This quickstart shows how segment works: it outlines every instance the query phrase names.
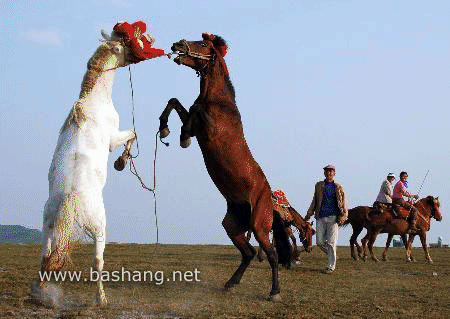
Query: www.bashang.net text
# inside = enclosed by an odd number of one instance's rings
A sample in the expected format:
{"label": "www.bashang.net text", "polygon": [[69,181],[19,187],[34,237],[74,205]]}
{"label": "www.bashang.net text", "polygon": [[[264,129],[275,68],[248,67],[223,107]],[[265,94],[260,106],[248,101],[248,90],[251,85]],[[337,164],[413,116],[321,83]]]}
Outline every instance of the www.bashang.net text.
{"label": "www.bashang.net text", "polygon": [[40,281],[52,281],[61,282],[65,281],[78,282],[82,281],[87,282],[96,282],[100,280],[106,282],[152,282],[157,285],[161,285],[165,282],[199,282],[201,281],[199,277],[200,271],[196,268],[192,271],[172,271],[166,276],[165,272],[161,270],[153,271],[131,271],[125,270],[123,266],[121,270],[109,271],[104,270],[100,272],[95,270],[91,266],[89,273],[89,277],[82,277],[82,271],[49,271],[39,272]]}

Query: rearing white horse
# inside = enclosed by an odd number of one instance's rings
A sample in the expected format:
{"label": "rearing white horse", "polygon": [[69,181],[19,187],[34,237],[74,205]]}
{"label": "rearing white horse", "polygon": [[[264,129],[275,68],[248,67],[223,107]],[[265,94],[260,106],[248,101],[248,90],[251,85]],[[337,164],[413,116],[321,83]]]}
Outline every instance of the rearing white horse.
{"label": "rearing white horse", "polygon": [[[90,59],[82,82],[80,96],[74,105],[61,130],[48,175],[49,185],[49,196],[44,209],[43,232],[43,247],[41,257],[41,273],[57,272],[62,268],[69,257],[71,243],[75,225],[79,226],[84,232],[94,240],[95,247],[94,270],[101,272],[104,264],[103,255],[106,239],[105,235],[106,219],[102,193],[106,181],[108,154],[126,142],[125,150],[119,159],[122,169],[128,159],[130,149],[136,137],[134,130],[119,131],[119,116],[114,107],[112,100],[112,88],[116,69],[136,61],[121,37],[113,32],[110,37],[101,32],[105,40]],[[32,295],[44,304],[52,303],[54,298],[46,292],[46,281],[40,278],[34,283]],[[97,284],[97,303],[104,306],[107,301],[101,280]]]}

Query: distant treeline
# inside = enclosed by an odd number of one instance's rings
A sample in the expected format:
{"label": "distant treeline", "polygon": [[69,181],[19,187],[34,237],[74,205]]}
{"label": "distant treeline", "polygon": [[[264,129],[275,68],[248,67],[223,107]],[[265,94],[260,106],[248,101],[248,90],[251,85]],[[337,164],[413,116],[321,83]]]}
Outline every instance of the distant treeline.
{"label": "distant treeline", "polygon": [[0,243],[12,243],[33,244],[37,244],[41,243],[42,234],[40,230],[31,229],[18,225],[0,225]]}

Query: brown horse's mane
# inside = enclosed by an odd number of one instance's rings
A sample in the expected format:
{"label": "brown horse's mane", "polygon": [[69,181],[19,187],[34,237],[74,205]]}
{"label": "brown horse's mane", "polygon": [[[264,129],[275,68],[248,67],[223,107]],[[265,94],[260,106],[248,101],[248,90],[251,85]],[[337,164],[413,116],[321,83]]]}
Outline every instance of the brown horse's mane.
{"label": "brown horse's mane", "polygon": [[[235,98],[235,90],[230,78],[228,72],[226,72],[225,79],[225,83],[230,91],[232,95],[232,100],[233,98],[234,103],[236,103]],[[228,47],[228,45],[226,41],[220,36],[216,35],[213,41],[212,42],[215,48],[217,48],[223,46]],[[220,54],[217,51],[216,49],[216,54]],[[227,67],[225,66],[224,66],[225,68]]]}

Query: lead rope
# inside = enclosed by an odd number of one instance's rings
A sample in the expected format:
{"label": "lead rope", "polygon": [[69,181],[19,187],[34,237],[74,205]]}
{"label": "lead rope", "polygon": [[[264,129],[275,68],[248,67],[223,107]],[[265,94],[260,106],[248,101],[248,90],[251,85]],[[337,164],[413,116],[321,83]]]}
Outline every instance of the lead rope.
{"label": "lead rope", "polygon": [[[138,172],[134,162],[134,159],[138,157],[140,153],[138,139],[136,134],[136,141],[137,155],[134,156],[130,154],[130,171],[133,175],[137,177],[137,178],[141,184],[142,188],[151,192],[152,192],[154,200],[154,209],[156,232],[156,245],[160,244],[159,243],[159,232],[157,212],[156,186],[156,162],[157,156],[158,142],[159,130],[155,136],[155,147],[153,165],[153,188],[148,187],[146,185]],[[135,115],[134,94],[131,71],[130,65],[128,66],[129,72],[129,78],[131,90],[132,108],[132,119],[133,129],[136,133],[135,119]],[[160,137],[160,142],[167,146],[170,144],[163,142]]]}

